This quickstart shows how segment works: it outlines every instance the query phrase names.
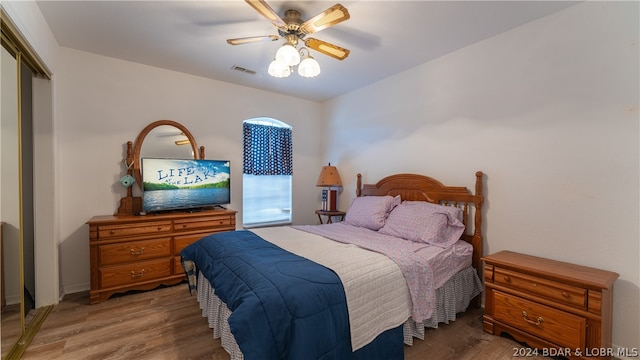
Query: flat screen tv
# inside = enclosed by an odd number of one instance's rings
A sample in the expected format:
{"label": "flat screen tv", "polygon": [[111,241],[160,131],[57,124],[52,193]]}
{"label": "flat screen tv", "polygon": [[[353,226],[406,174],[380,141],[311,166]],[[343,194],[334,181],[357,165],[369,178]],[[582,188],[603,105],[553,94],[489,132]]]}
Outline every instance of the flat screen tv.
{"label": "flat screen tv", "polygon": [[141,158],[141,168],[143,184],[143,212],[158,212],[176,210],[194,210],[210,208],[230,204],[230,169],[228,160],[182,159],[154,158]]}

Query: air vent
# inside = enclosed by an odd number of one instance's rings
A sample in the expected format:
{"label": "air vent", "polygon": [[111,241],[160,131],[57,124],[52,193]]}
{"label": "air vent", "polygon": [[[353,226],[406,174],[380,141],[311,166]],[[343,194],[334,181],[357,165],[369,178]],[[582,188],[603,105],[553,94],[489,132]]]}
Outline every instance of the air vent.
{"label": "air vent", "polygon": [[230,68],[233,70],[234,70],[246,73],[253,75],[256,74],[256,71],[244,68],[245,67],[236,66],[238,65],[234,65]]}

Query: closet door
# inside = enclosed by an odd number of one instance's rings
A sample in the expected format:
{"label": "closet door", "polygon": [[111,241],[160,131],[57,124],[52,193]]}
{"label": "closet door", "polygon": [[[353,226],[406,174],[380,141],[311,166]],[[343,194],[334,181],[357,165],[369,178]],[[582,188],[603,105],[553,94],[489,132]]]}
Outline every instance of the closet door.
{"label": "closet door", "polygon": [[[2,226],[2,251],[4,256],[0,260],[0,267],[4,285],[0,337],[2,339],[1,358],[16,359],[21,357],[53,306],[44,304],[32,312],[36,304],[35,261],[34,253],[35,247],[36,229],[45,230],[46,226],[37,226],[34,214],[35,191],[34,160],[35,155],[34,138],[34,103],[33,90],[34,84],[38,84],[40,90],[50,91],[50,84],[45,85],[51,78],[51,73],[34,50],[2,8],[0,6],[0,20],[2,53],[0,75],[1,84],[0,137],[0,222]],[[44,107],[40,108],[41,126],[45,125],[52,120],[51,109],[44,98],[39,98]],[[39,218],[45,221],[52,220],[45,216]],[[50,157],[44,159],[50,162],[54,159]],[[40,171],[51,176],[52,172]]]}
{"label": "closet door", "polygon": [[2,46],[1,63],[1,80],[0,141],[0,219],[3,223],[2,230],[2,279],[4,283],[2,318],[2,355],[4,356],[11,346],[24,332],[25,325],[24,308],[22,302],[22,245],[20,191],[21,186],[20,177],[20,140],[18,82],[18,70],[17,61],[12,54]]}

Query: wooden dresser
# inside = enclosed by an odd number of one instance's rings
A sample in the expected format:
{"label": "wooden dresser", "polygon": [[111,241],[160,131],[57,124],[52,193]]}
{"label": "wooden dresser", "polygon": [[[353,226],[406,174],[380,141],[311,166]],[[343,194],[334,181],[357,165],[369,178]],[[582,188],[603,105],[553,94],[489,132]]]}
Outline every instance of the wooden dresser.
{"label": "wooden dresser", "polygon": [[88,221],[90,238],[90,265],[91,279],[90,302],[94,304],[106,300],[113,294],[133,290],[149,290],[161,285],[177,284],[186,278],[180,260],[180,253],[183,248],[206,235],[217,232],[235,230],[236,210],[208,210],[199,212],[177,212],[145,216],[123,215],[97,216]]}
{"label": "wooden dresser", "polygon": [[570,358],[610,358],[612,325],[613,285],[619,274],[611,272],[507,251],[503,251],[484,257],[485,298],[484,331],[496,335],[508,333],[518,341],[525,342],[541,355],[560,355]]}

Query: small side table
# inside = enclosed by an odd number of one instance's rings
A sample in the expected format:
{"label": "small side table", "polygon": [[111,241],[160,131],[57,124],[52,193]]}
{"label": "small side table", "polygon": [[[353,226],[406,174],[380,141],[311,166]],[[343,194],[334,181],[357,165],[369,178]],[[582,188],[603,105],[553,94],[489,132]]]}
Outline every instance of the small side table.
{"label": "small side table", "polygon": [[593,349],[611,349],[614,282],[619,277],[618,273],[507,251],[502,251],[484,257],[485,299],[485,312],[483,318],[483,328],[486,333],[497,335],[506,332],[519,342],[525,342],[531,347],[537,349],[555,348],[565,352],[572,359],[611,359],[610,353],[600,353],[590,356],[589,351]]}
{"label": "small side table", "polygon": [[327,220],[326,224],[328,224],[332,223],[332,217],[338,217],[341,219],[338,221],[343,221],[346,214],[346,212],[342,211],[319,210],[315,211],[319,219],[321,225],[323,222],[322,216],[326,216]]}

